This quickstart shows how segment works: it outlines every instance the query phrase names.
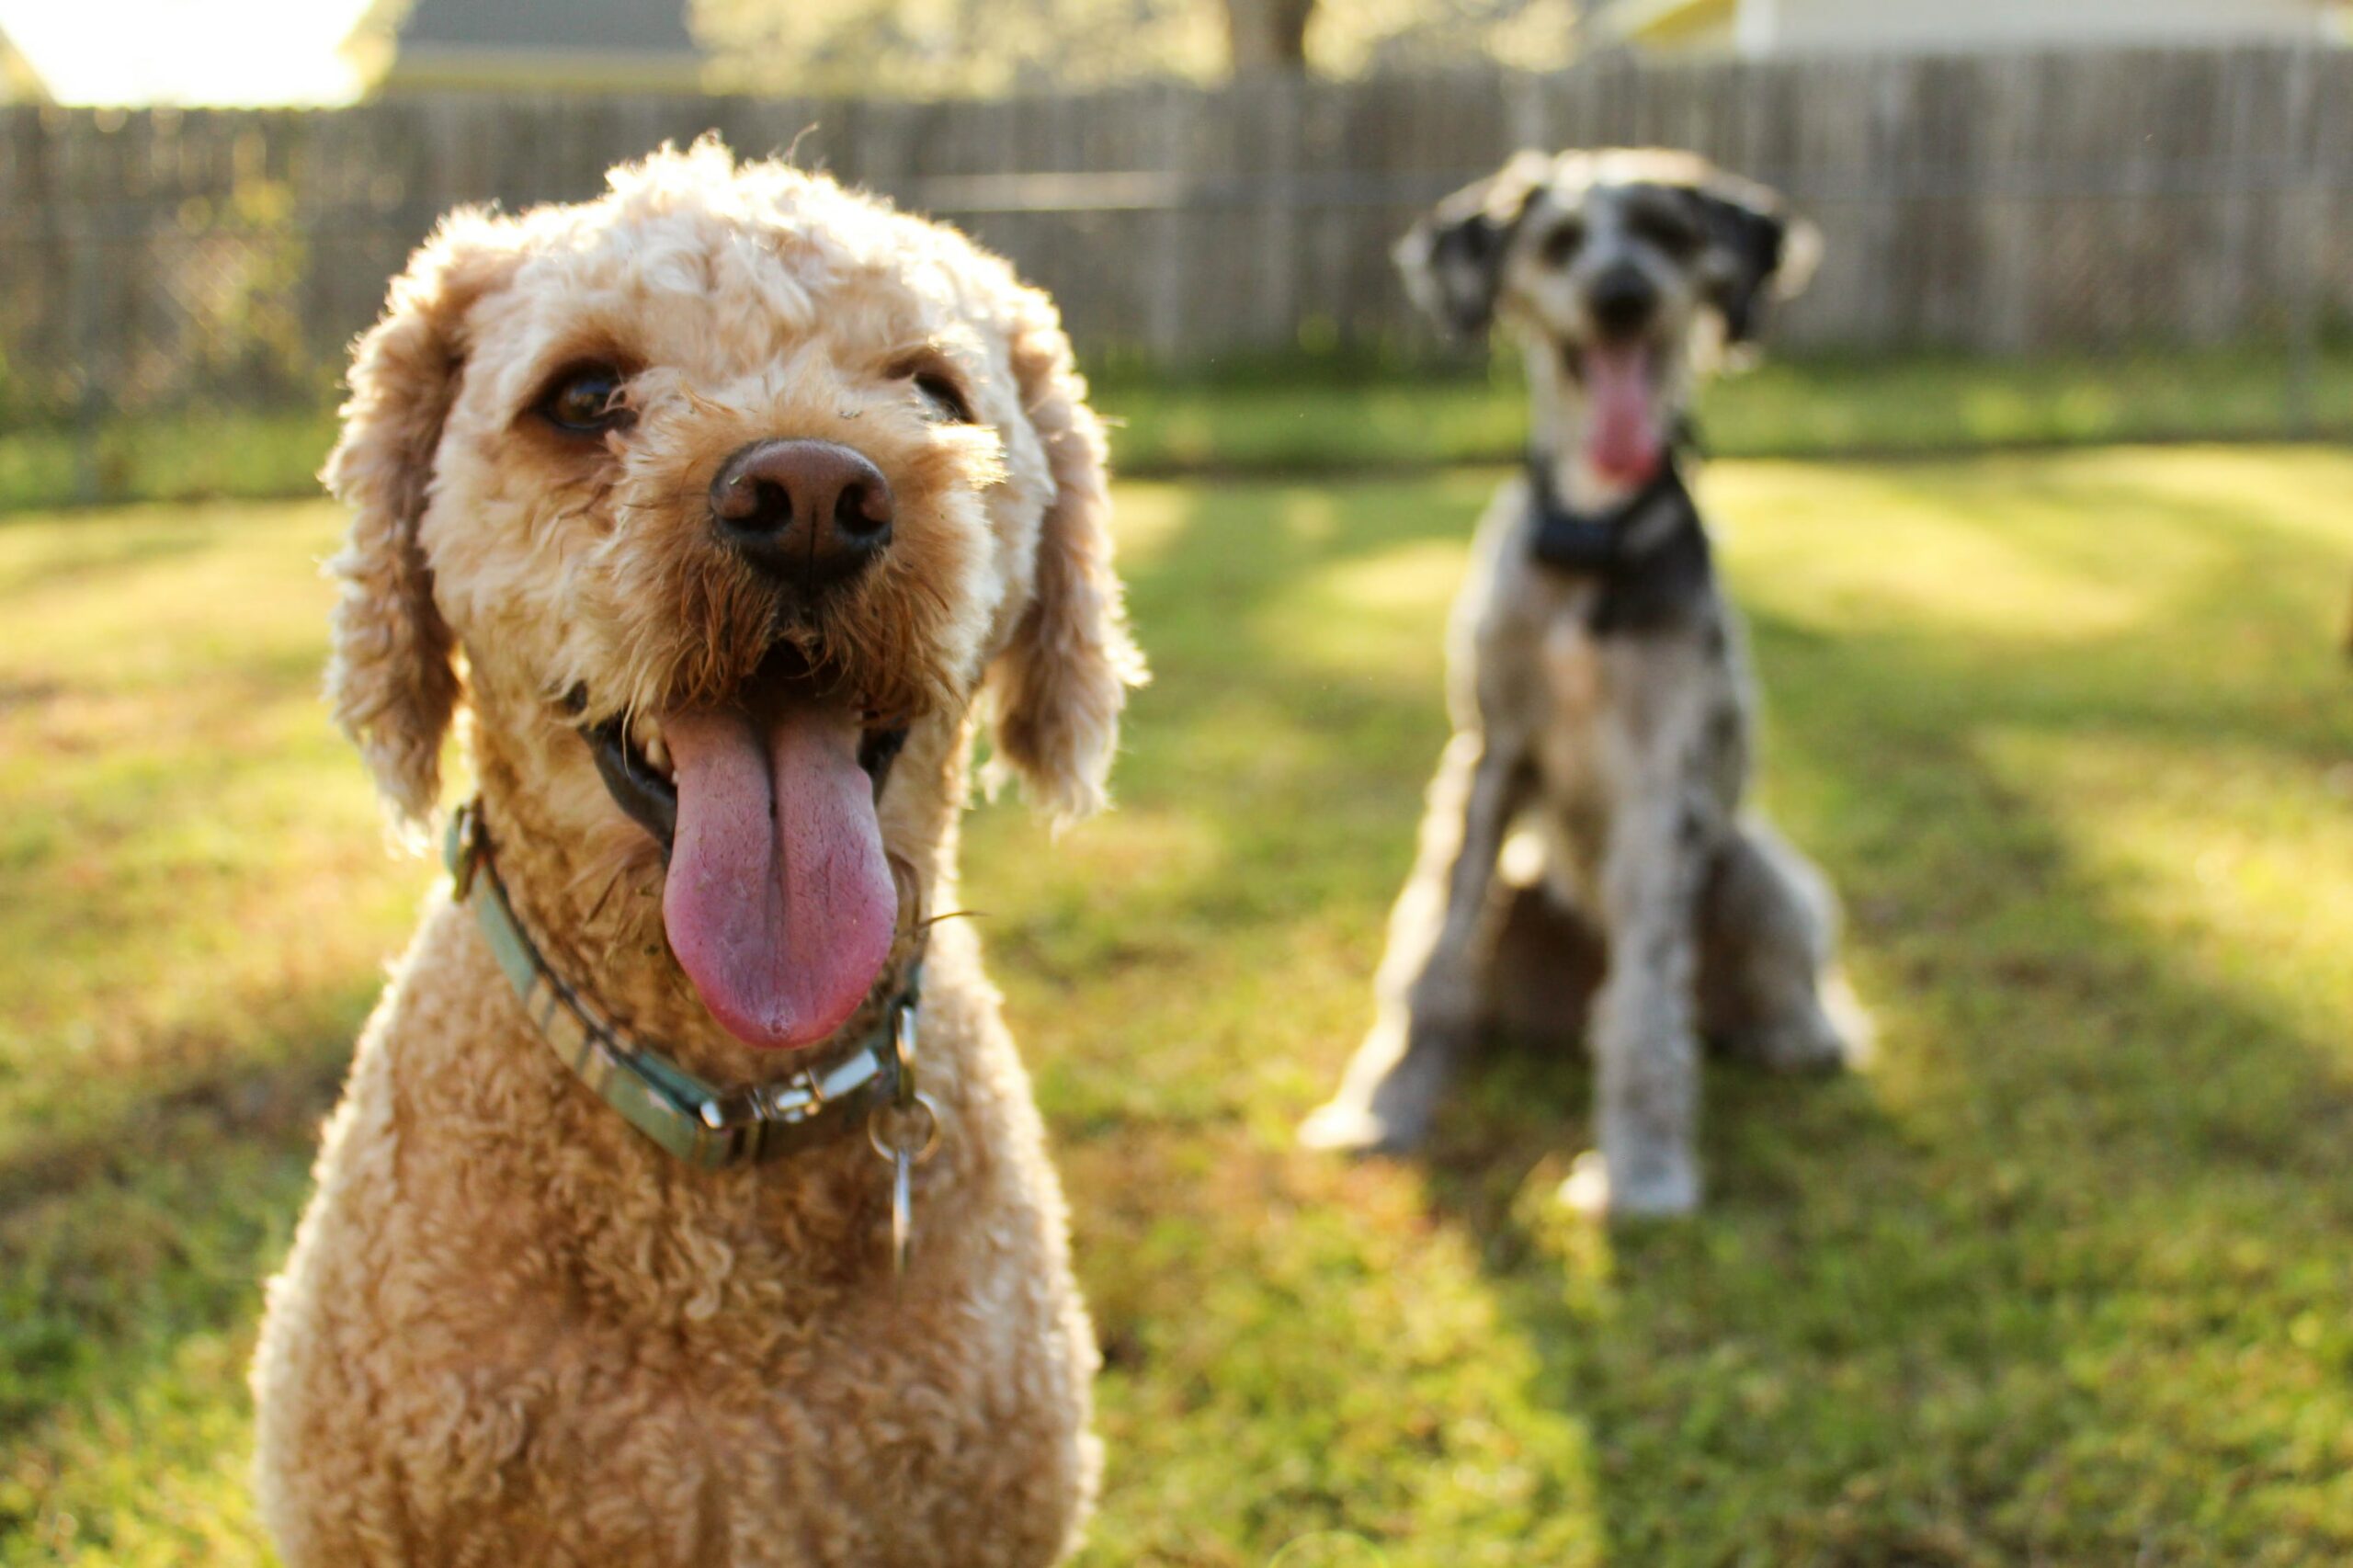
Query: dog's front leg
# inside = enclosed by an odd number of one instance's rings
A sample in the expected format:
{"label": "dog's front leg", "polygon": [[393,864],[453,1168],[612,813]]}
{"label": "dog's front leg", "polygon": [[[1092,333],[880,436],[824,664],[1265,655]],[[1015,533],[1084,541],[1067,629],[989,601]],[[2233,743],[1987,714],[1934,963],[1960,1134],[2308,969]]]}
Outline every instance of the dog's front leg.
{"label": "dog's front leg", "polygon": [[1429,790],[1415,867],[1392,912],[1387,949],[1376,977],[1376,1021],[1354,1057],[1334,1098],[1302,1123],[1300,1138],[1311,1147],[1363,1152],[1404,1152],[1421,1142],[1454,1067],[1471,1042],[1481,1017],[1480,962],[1498,856],[1512,817],[1526,798],[1529,778],[1525,746],[1472,728],[1453,736]]}
{"label": "dog's front leg", "polygon": [[1693,1003],[1698,958],[1695,924],[1705,867],[1702,812],[1670,779],[1636,791],[1615,824],[1604,853],[1598,893],[1609,947],[1609,971],[1596,1001],[1592,1039],[1597,1068],[1597,1152],[1582,1158],[1563,1191],[1569,1203],[1586,1210],[1631,1217],[1688,1213],[1699,1201],[1700,1183],[1694,1149],[1699,1062]]}

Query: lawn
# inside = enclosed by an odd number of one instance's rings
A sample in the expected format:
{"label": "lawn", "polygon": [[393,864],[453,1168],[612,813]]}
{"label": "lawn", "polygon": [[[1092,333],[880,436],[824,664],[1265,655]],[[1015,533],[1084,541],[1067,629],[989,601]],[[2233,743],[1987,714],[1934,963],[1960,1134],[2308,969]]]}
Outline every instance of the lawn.
{"label": "lawn", "polygon": [[[2309,1563],[2353,1557],[2353,673],[2336,650],[2353,554],[2353,454],[2189,447],[1907,464],[1719,463],[1704,478],[1768,688],[1767,799],[1846,892],[1855,978],[1882,1026],[1877,1071],[1825,1085],[1711,1068],[1705,1146],[1714,1190],[1697,1222],[1611,1234],[1572,1221],[1551,1199],[1584,1135],[1585,1067],[1498,1052],[1466,1089],[1427,1163],[1352,1167],[1289,1145],[1367,1021],[1369,973],[1438,745],[1438,631],[1491,472],[1336,483],[1128,484],[1120,493],[1126,572],[1158,677],[1133,709],[1119,811],[1055,842],[1010,803],[975,813],[967,877],[1073,1192],[1079,1261],[1107,1354],[1099,1422],[1112,1457],[1088,1568],[1787,1563]],[[316,703],[332,510],[290,504],[26,517],[0,525],[0,1563],[242,1563],[260,1556],[243,1486],[250,1419],[243,1381],[263,1278],[284,1251],[348,1040],[433,871],[387,856],[358,768]]]}
{"label": "lawn", "polygon": [[[2288,436],[2353,437],[2353,346],[2333,341],[2315,353],[2302,415],[2291,403],[2290,362],[2278,348],[2145,349],[1993,359],[1919,355],[1863,360],[1771,360],[1710,387],[1701,435],[1707,449],[1725,457],[1927,456],[1980,450],[2181,440],[2276,440]],[[1179,369],[1115,360],[1095,376],[1096,403],[1112,420],[1114,453],[1121,472],[1150,477],[1291,477],[1513,460],[1526,443],[1523,376],[1507,357],[1441,370],[1375,351],[1214,360]],[[0,420],[0,513],[74,502],[308,495],[335,427],[330,398],[284,412],[218,409],[97,421],[85,441],[70,426]]]}

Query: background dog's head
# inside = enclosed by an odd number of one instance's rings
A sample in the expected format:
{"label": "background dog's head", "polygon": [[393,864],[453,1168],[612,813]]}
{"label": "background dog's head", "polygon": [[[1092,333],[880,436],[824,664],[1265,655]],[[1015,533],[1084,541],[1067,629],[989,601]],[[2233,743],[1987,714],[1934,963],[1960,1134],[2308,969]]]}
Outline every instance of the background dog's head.
{"label": "background dog's head", "polygon": [[1497,322],[1518,335],[1531,360],[1585,403],[1589,458],[1607,476],[1640,480],[1654,467],[1695,377],[1718,360],[1724,347],[1752,343],[1764,326],[1772,301],[1798,293],[1811,274],[1820,244],[1812,226],[1789,216],[1777,194],[1685,153],[1643,149],[1517,155],[1497,173],[1448,197],[1399,243],[1395,257],[1415,300],[1458,334],[1477,335]]}
{"label": "background dog's head", "polygon": [[419,251],[355,355],[344,432],[324,477],[355,512],[335,623],[329,695],[398,816],[419,824],[438,803],[439,751],[462,699],[538,824],[583,839],[621,834],[668,861],[663,905],[671,946],[714,1016],[753,1043],[798,1044],[824,1036],[861,1000],[888,952],[897,906],[888,857],[925,863],[928,846],[885,844],[877,808],[891,757],[909,729],[951,727],[986,686],[1000,751],[1050,811],[1073,815],[1100,803],[1126,685],[1141,676],[1111,570],[1101,436],[1051,303],[959,235],[778,163],[742,165],[709,142],[615,171],[603,199],[509,217],[459,211]]}

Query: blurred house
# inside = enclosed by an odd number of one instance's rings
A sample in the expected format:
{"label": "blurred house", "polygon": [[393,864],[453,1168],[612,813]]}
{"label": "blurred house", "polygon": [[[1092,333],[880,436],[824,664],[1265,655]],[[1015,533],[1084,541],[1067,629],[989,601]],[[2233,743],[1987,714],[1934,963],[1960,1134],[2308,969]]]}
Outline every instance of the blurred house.
{"label": "blurred house", "polygon": [[1597,41],[1660,54],[1767,56],[1919,51],[1988,51],[2084,45],[2136,45],[2345,40],[2345,6],[2336,0],[1604,0],[1587,21]]}
{"label": "blurred house", "polygon": [[41,103],[49,101],[50,94],[40,74],[4,31],[0,31],[0,104]]}
{"label": "blurred house", "polygon": [[485,89],[579,91],[692,92],[702,87],[706,57],[687,25],[684,0],[379,0],[363,17],[342,51],[371,95],[422,91]]}

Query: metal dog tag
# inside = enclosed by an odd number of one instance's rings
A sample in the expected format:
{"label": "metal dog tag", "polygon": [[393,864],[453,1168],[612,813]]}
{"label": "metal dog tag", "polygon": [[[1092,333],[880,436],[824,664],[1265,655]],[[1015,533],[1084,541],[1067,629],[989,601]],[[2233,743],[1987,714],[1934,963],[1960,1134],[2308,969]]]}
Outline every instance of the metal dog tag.
{"label": "metal dog tag", "polygon": [[874,1107],[869,1119],[870,1142],[877,1153],[892,1164],[892,1244],[894,1278],[904,1278],[912,1242],[912,1177],[915,1169],[935,1153],[940,1137],[940,1122],[935,1104],[916,1088],[915,1014],[912,1006],[904,1006],[897,1017],[894,1032],[899,1070],[893,1097]]}
{"label": "metal dog tag", "polygon": [[904,1278],[911,1244],[912,1175],[915,1162],[910,1153],[903,1149],[892,1153],[892,1233],[893,1279]]}

